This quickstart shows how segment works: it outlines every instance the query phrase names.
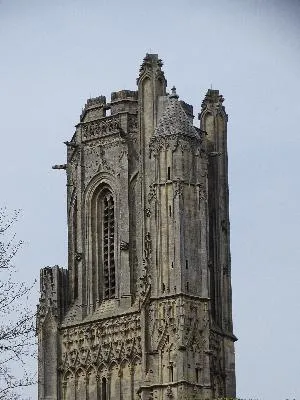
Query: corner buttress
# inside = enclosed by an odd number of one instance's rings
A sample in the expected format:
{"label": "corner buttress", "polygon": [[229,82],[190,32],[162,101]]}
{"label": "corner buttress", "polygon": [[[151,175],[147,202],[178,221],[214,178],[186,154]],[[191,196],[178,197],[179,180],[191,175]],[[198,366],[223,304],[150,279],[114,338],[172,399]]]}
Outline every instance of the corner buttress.
{"label": "corner buttress", "polygon": [[38,373],[39,387],[38,400],[59,400],[58,389],[58,371],[59,349],[58,333],[60,323],[66,310],[67,302],[67,293],[68,271],[62,268],[56,266],[54,267],[48,267],[41,269],[40,276],[40,289],[41,295],[37,311],[38,358]]}

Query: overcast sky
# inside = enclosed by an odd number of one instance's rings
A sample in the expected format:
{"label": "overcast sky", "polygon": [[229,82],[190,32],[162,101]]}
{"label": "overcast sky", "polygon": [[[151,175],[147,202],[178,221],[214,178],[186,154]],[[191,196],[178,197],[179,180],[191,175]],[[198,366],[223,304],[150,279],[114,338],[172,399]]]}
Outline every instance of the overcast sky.
{"label": "overcast sky", "polygon": [[[239,397],[269,400],[300,399],[300,347],[299,342],[300,314],[299,310],[300,264],[299,230],[300,226],[299,189],[300,45],[300,1],[282,0],[157,1],[89,0],[0,0],[0,80],[1,146],[0,170],[1,190],[0,205],[23,210],[16,229],[17,235],[26,242],[16,261],[21,277],[29,282],[39,277],[39,268],[48,265],[66,265],[67,246],[66,219],[66,179],[63,171],[51,171],[51,165],[65,163],[65,140],[70,140],[86,99],[101,94],[109,97],[111,92],[122,89],[134,89],[139,67],[146,52],[158,53],[163,60],[169,88],[175,85],[181,98],[194,106],[194,115],[198,113],[207,88],[219,89],[225,98],[224,104],[229,115],[229,147],[232,272],[234,320],[235,333],[239,340],[236,345],[237,393]],[[38,293],[32,302],[37,303]]]}

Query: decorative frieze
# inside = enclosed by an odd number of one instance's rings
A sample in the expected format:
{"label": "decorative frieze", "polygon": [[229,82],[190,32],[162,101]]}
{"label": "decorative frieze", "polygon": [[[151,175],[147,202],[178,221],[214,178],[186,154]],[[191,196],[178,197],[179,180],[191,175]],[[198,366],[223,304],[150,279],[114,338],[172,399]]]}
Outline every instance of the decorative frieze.
{"label": "decorative frieze", "polygon": [[62,346],[61,369],[63,371],[80,368],[87,368],[92,365],[97,368],[101,365],[106,365],[108,369],[112,362],[120,365],[125,360],[141,359],[140,315],[136,314],[129,314],[78,326],[67,327],[62,329]]}
{"label": "decorative frieze", "polygon": [[99,137],[108,135],[120,132],[120,115],[113,115],[115,116],[110,116],[100,119],[86,123],[81,124],[82,134],[82,140],[84,141],[94,139]]}
{"label": "decorative frieze", "polygon": [[162,136],[156,135],[158,136],[153,136],[151,140],[149,145],[150,155],[157,156],[160,151],[164,151],[169,149],[173,152],[179,149],[183,152],[183,151],[187,151],[191,152],[195,155],[200,155],[203,151],[201,148],[202,141],[196,137],[189,136],[179,133],[174,134]]}

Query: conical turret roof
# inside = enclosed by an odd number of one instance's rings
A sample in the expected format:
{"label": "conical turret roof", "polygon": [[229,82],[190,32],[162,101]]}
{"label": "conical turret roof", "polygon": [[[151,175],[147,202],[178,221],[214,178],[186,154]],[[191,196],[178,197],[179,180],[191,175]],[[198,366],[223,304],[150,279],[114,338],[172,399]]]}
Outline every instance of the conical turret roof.
{"label": "conical turret roof", "polygon": [[166,135],[181,134],[186,135],[192,137],[200,138],[199,134],[186,113],[181,104],[176,93],[175,88],[173,88],[172,93],[168,98],[164,111],[161,117],[158,122],[157,126],[155,130],[155,135]]}

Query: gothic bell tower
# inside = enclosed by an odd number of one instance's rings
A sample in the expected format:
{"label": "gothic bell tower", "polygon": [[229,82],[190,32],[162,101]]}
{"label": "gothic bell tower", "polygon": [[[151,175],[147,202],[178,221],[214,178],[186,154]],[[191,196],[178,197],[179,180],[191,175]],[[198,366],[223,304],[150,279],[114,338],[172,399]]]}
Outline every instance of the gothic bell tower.
{"label": "gothic bell tower", "polygon": [[102,95],[87,101],[72,139],[67,142],[67,163],[53,168],[66,170],[67,177],[68,249],[68,268],[48,267],[41,270],[41,295],[38,307],[37,328],[39,347],[39,400],[158,400],[209,399],[235,396],[234,335],[232,331],[227,154],[227,115],[222,104],[223,98],[217,90],[208,90],[199,115],[200,128],[193,125],[193,107],[179,99],[174,86],[168,94],[161,61],[156,54],[147,54],[141,66],[136,91],[124,90],[112,93],[110,103]]}

